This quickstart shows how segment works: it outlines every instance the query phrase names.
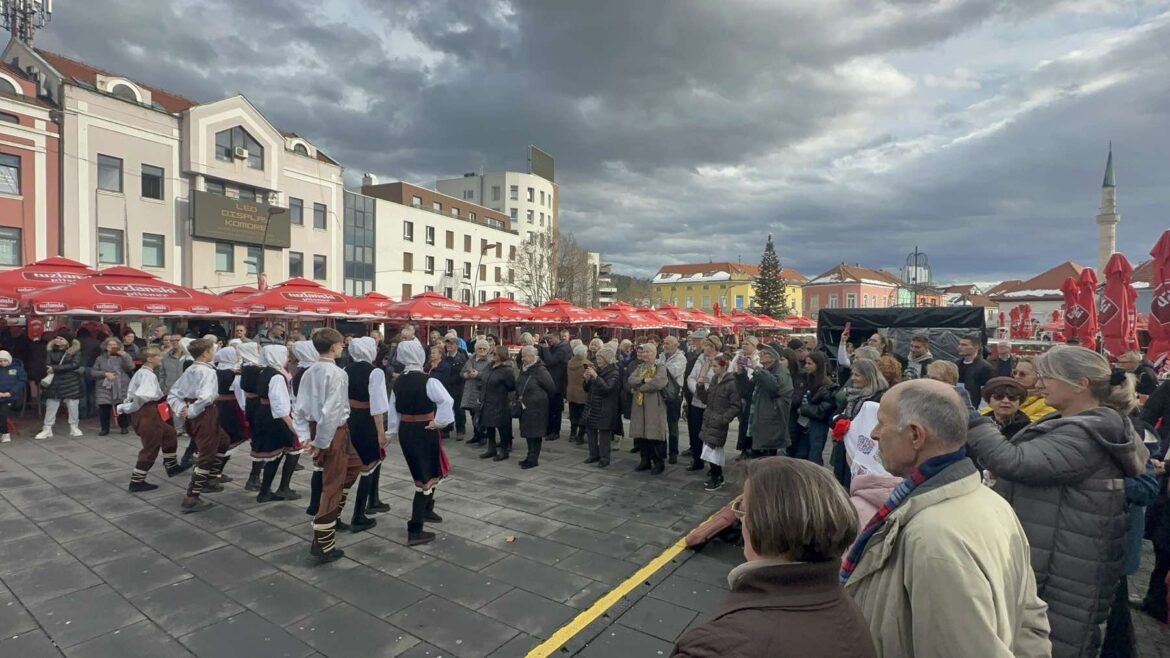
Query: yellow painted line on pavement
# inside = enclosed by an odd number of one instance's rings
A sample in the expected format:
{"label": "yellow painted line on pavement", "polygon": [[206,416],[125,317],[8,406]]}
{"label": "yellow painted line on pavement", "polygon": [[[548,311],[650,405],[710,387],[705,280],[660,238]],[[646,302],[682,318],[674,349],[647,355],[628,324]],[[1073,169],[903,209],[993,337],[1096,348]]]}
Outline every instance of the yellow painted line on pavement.
{"label": "yellow painted line on pavement", "polygon": [[612,590],[534,649],[527,654],[527,658],[548,658],[576,635],[603,615],[615,604],[643,583],[686,549],[685,538],[679,540]]}

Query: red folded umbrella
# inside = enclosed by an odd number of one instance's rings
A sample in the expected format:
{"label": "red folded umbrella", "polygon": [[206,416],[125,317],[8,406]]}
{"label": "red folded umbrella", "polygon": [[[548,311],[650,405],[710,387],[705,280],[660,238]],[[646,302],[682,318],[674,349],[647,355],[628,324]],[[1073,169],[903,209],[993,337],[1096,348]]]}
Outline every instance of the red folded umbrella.
{"label": "red folded umbrella", "polygon": [[1033,335],[1032,322],[1032,316],[1033,310],[1031,304],[1024,304],[1022,308],[1020,324],[1020,338],[1026,340],[1031,339]]}
{"label": "red folded umbrella", "polygon": [[1078,282],[1075,277],[1067,277],[1062,286],[1062,291],[1064,298],[1064,329],[1063,333],[1066,339],[1079,338],[1088,319],[1088,312],[1079,306],[1079,296],[1080,292]]}
{"label": "red folded umbrella", "polygon": [[1147,349],[1148,358],[1152,361],[1159,361],[1170,355],[1170,230],[1166,230],[1149,253],[1154,258],[1153,277],[1151,283],[1153,293],[1150,311],[1147,321],[1151,342]]}
{"label": "red folded umbrella", "polygon": [[362,315],[361,300],[331,291],[320,284],[303,278],[294,278],[279,284],[238,299],[235,303],[248,306],[253,314],[299,317],[325,317],[355,319]]}
{"label": "red folded umbrella", "polygon": [[1133,348],[1132,340],[1135,334],[1136,315],[1133,306],[1136,292],[1131,296],[1133,268],[1123,254],[1114,253],[1106,266],[1105,272],[1106,280],[1104,292],[1099,302],[1098,315],[1105,349],[1112,357],[1116,358]]}
{"label": "red folded umbrella", "polygon": [[36,313],[42,315],[153,316],[192,316],[232,317],[238,315],[232,302],[217,296],[162,281],[157,276],[133,268],[120,266],[99,271],[90,277],[69,284],[43,289],[25,296],[25,303]]}
{"label": "red folded umbrella", "polygon": [[1097,342],[1096,338],[1100,330],[1098,322],[1096,296],[1097,280],[1095,271],[1090,268],[1085,268],[1080,275],[1078,295],[1079,306],[1086,311],[1087,317],[1081,337],[1082,345],[1089,349],[1096,349]]}
{"label": "red folded umbrella", "polygon": [[1020,329],[1022,309],[1018,305],[1012,308],[1009,313],[1011,325],[1010,334],[1010,338],[1020,338]]}

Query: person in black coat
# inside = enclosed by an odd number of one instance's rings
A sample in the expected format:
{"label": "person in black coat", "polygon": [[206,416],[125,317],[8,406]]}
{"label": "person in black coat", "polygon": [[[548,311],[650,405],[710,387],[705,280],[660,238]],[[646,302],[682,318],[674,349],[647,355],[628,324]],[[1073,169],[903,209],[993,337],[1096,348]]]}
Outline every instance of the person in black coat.
{"label": "person in black coat", "polygon": [[53,374],[53,379],[44,394],[46,401],[46,411],[43,430],[33,438],[45,439],[53,437],[52,429],[61,401],[64,401],[67,408],[71,436],[78,437],[83,435],[78,424],[79,401],[83,393],[83,384],[80,369],[81,365],[80,356],[81,344],[66,332],[53,339],[46,357],[47,371]]}
{"label": "person in black coat", "polygon": [[805,386],[800,401],[794,405],[798,409],[801,440],[797,444],[793,457],[810,461],[823,466],[823,456],[832,418],[837,414],[837,388],[828,376],[829,359],[821,352],[811,352],[805,358],[802,370],[805,381]]}
{"label": "person in black coat", "polygon": [[[495,461],[502,461],[508,458],[512,444],[512,419],[510,407],[510,395],[516,388],[515,374],[507,347],[500,345],[489,355],[493,366],[484,379],[483,390],[483,401],[474,424],[482,428],[487,442],[487,449],[480,455],[481,459],[491,458]],[[499,434],[499,444],[496,438],[497,430]]]}
{"label": "person in black coat", "polygon": [[1161,383],[1142,408],[1141,419],[1153,427],[1161,420],[1159,445],[1151,451],[1151,459],[1158,477],[1158,493],[1154,501],[1147,507],[1145,537],[1152,541],[1155,559],[1146,594],[1138,609],[1165,624],[1168,617],[1167,592],[1167,575],[1170,571],[1170,495],[1168,491],[1168,476],[1165,463],[1167,450],[1170,445],[1170,380]]}
{"label": "person in black coat", "polygon": [[583,424],[586,431],[589,455],[584,463],[589,464],[595,463],[602,469],[610,464],[612,442],[615,432],[622,433],[622,398],[623,384],[629,378],[623,378],[616,364],[616,348],[607,345],[600,348],[595,355],[597,365],[587,364],[583,384],[588,395]]}
{"label": "person in black coat", "polygon": [[565,394],[567,390],[568,376],[567,372],[568,364],[572,357],[572,350],[568,342],[562,341],[560,336],[554,332],[548,332],[540,346],[539,357],[556,389],[550,394],[548,402],[547,427],[543,435],[550,441],[558,439],[560,434]]}
{"label": "person in black coat", "polygon": [[521,404],[520,424],[520,435],[526,440],[528,451],[526,457],[519,464],[522,469],[529,469],[537,466],[545,434],[550,426],[550,416],[554,414],[560,416],[559,410],[554,406],[560,399],[557,386],[545,365],[540,361],[536,347],[527,346],[521,349],[522,369],[516,383],[516,399]]}

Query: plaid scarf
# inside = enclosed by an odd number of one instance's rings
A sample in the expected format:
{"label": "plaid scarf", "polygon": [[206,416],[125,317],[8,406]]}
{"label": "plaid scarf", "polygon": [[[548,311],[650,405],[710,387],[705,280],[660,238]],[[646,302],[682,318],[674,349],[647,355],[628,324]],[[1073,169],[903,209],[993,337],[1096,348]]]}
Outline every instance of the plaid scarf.
{"label": "plaid scarf", "polygon": [[952,464],[966,457],[966,446],[954,452],[937,456],[926,461],[896,487],[887,501],[869,521],[856,540],[843,562],[839,577],[842,585],[846,583],[858,564],[868,542],[884,524],[887,518],[906,501],[919,485],[939,473]]}

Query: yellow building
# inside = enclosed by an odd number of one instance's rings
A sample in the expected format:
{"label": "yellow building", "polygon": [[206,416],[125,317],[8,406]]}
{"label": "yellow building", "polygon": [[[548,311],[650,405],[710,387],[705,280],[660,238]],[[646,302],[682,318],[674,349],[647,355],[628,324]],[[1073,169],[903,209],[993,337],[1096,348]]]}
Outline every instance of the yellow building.
{"label": "yellow building", "polygon": [[[651,282],[651,301],[654,307],[672,305],[684,308],[694,308],[711,312],[716,304],[728,314],[733,310],[747,311],[754,306],[754,281],[760,271],[757,265],[725,263],[684,264],[663,266]],[[783,269],[790,315],[801,315],[803,299],[801,287],[808,279],[802,274],[792,269]]]}

